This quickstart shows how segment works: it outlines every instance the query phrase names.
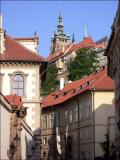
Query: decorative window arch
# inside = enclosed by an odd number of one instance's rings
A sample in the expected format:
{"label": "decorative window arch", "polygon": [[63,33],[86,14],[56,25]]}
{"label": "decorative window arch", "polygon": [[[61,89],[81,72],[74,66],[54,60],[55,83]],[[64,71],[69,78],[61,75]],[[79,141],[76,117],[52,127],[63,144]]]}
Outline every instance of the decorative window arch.
{"label": "decorative window arch", "polygon": [[21,74],[17,74],[13,76],[12,89],[13,94],[16,94],[20,96],[24,96],[24,78]]}
{"label": "decorative window arch", "polygon": [[17,94],[17,95],[22,97],[26,97],[26,79],[28,75],[28,74],[23,73],[25,72],[18,71],[16,71],[11,74],[9,74],[10,78],[10,90],[11,94]]}

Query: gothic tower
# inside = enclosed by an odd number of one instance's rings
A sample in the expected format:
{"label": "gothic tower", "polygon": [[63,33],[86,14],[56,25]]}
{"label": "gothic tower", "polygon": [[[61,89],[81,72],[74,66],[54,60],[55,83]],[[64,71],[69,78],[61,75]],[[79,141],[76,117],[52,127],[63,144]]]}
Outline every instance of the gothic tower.
{"label": "gothic tower", "polygon": [[62,48],[70,43],[70,36],[65,34],[67,33],[64,32],[64,27],[61,13],[60,11],[58,19],[57,31],[55,33],[54,31],[54,36],[52,36],[51,41],[51,45],[50,50],[51,54],[55,54],[58,50],[62,49]]}

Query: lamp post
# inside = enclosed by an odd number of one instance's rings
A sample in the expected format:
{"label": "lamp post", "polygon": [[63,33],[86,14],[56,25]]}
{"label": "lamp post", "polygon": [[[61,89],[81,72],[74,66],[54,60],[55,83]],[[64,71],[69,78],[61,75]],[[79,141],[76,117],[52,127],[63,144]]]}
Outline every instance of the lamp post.
{"label": "lamp post", "polygon": [[65,148],[65,160],[67,160],[66,153],[66,135],[64,135]]}
{"label": "lamp post", "polygon": [[10,146],[10,150],[7,150],[7,155],[10,160],[13,159],[14,154],[16,149],[15,145],[12,143]]}
{"label": "lamp post", "polygon": [[43,155],[44,160],[46,159],[46,152],[44,150]]}
{"label": "lamp post", "polygon": [[19,136],[18,135],[17,133],[16,136],[13,140],[13,141],[15,145],[17,151],[17,146],[19,146],[20,140]]}

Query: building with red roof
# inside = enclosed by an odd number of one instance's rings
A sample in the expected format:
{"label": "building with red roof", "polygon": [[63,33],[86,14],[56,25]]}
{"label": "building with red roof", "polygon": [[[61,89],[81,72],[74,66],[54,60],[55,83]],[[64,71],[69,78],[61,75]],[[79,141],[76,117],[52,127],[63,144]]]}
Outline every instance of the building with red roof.
{"label": "building with red roof", "polygon": [[35,32],[34,37],[22,37],[14,38],[10,36],[1,28],[0,31],[1,40],[0,55],[0,80],[1,84],[0,89],[1,93],[5,95],[11,95],[6,98],[11,101],[10,102],[16,104],[14,105],[21,103],[20,100],[22,100],[24,106],[28,108],[27,111],[26,121],[33,131],[34,131],[39,128],[40,128],[40,105],[39,101],[40,95],[40,85],[43,80],[44,80],[45,76],[45,72],[47,63],[46,59],[39,54],[38,49],[39,39]]}
{"label": "building with red roof", "polygon": [[52,64],[50,63],[55,63],[58,69],[58,79],[64,78],[66,83],[68,80],[67,62],[69,62],[70,59],[74,59],[76,56],[77,51],[81,48],[94,48],[97,52],[97,56],[99,61],[99,65],[100,67],[106,65],[107,63],[107,59],[105,55],[104,57],[104,51],[106,47],[107,41],[107,37],[104,38],[96,42],[94,42],[94,40],[90,37],[84,37],[82,41],[78,43],[77,42],[73,42],[67,45],[63,46],[63,48],[58,50],[58,51],[49,55],[48,58],[47,57],[49,63]]}
{"label": "building with red roof", "polygon": [[[31,129],[25,121],[26,111],[26,107],[23,106],[22,100],[20,96],[14,95],[10,95],[4,96],[0,91],[0,139],[1,137],[0,144],[0,158],[1,160],[6,159],[29,159],[36,159],[36,158],[35,154],[33,154],[32,149],[33,145],[34,147],[36,142],[35,136]],[[26,149],[27,147],[27,151]]]}
{"label": "building with red roof", "polygon": [[59,80],[64,77],[65,83],[68,83],[68,76],[67,61],[68,63],[70,59],[74,59],[78,50],[81,48],[94,48],[97,52],[98,59],[99,61],[99,65],[100,67],[106,65],[107,63],[107,59],[105,55],[104,57],[104,51],[106,47],[108,41],[107,37],[105,37],[96,42],[91,38],[93,37],[88,36],[86,26],[85,27],[85,34],[82,41],[78,42],[75,42],[75,39],[74,34],[73,32],[72,43],[69,35],[68,37],[64,31],[63,19],[61,13],[59,13],[58,23],[57,28],[57,30],[58,31],[54,32],[54,36],[52,36],[51,40],[50,53],[47,59],[50,64],[53,63],[55,63],[57,68],[58,68],[58,80]]}
{"label": "building with red roof", "polygon": [[54,92],[49,95],[42,100],[42,131],[41,133],[43,145],[42,146],[42,153],[45,149],[47,156],[48,160],[50,156],[56,159],[60,157],[65,158],[78,160],[76,159],[84,159],[82,158],[89,159],[95,159],[99,158],[104,154],[101,148],[100,143],[104,142],[104,137],[108,130],[111,135],[112,132],[113,137],[110,137],[110,144],[114,143],[114,117],[115,113],[114,106],[114,83],[112,79],[107,75],[107,69],[104,65],[104,67],[85,77],[79,80],[72,82],[64,87],[63,89]]}

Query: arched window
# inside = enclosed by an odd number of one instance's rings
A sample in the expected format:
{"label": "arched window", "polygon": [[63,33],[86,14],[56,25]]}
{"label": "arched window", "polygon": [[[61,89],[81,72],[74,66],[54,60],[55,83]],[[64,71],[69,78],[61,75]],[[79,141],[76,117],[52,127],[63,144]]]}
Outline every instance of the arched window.
{"label": "arched window", "polygon": [[20,74],[16,74],[13,78],[13,83],[12,88],[13,94],[16,94],[20,96],[24,96],[24,77]]}

